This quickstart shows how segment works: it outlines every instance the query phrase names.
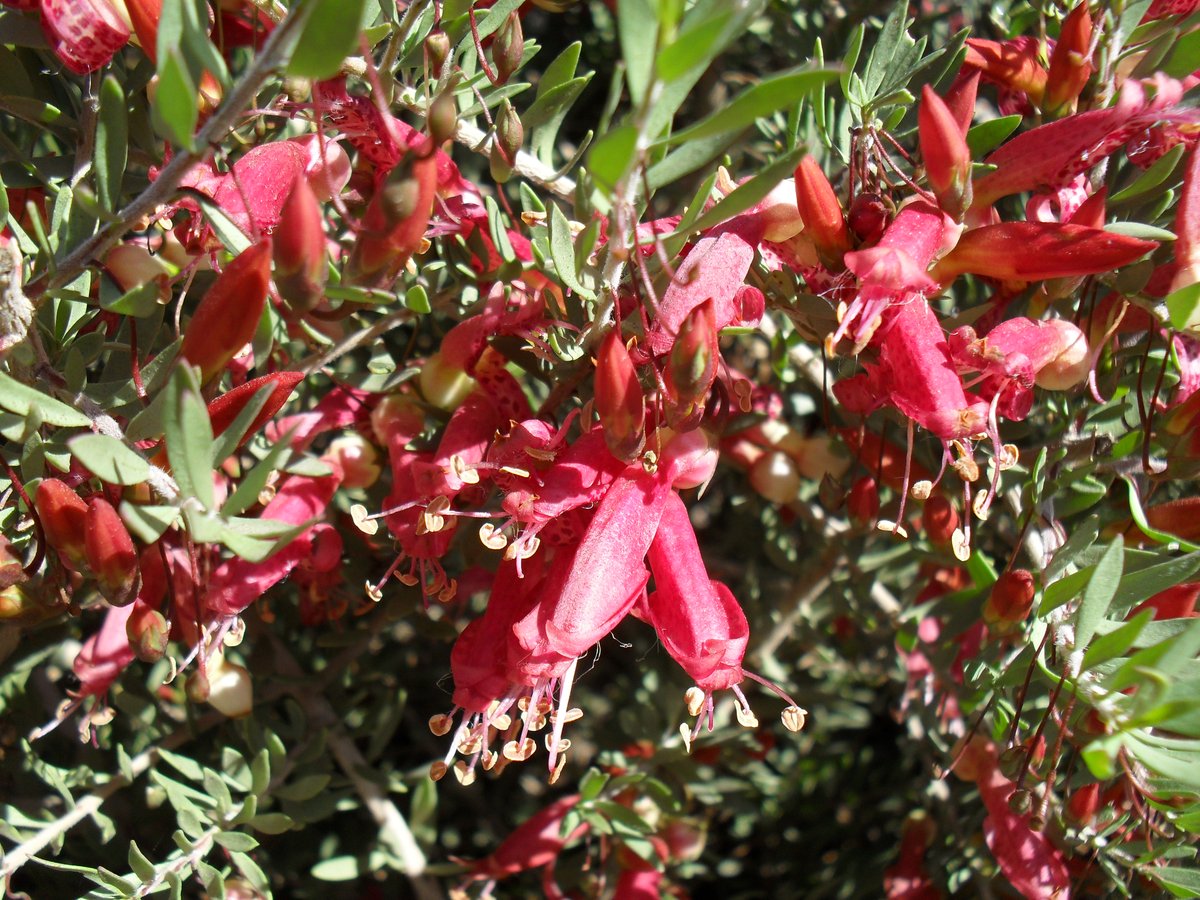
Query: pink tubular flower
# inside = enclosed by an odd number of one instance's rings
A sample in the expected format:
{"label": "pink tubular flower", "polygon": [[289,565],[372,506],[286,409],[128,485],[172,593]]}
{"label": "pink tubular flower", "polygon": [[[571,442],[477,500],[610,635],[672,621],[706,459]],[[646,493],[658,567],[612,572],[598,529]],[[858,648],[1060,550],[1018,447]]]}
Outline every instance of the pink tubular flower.
{"label": "pink tubular flower", "polygon": [[553,865],[559,855],[566,846],[586,833],[588,826],[584,821],[566,837],[561,835],[562,822],[566,815],[580,800],[579,795],[573,794],[559,799],[536,813],[515,829],[491,854],[472,865],[470,876],[472,880],[500,880],[531,869]]}
{"label": "pink tubular flower", "polygon": [[[42,25],[52,49],[67,68],[78,74],[87,74],[107,64],[118,50],[128,42],[131,32],[130,27],[109,0],[41,0]],[[34,8],[25,4],[24,8]]]}

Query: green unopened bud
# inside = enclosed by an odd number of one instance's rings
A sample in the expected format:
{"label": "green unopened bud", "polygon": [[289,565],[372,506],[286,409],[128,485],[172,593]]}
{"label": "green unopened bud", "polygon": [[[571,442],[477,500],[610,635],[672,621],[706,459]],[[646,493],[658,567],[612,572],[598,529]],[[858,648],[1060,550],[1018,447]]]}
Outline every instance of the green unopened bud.
{"label": "green unopened bud", "polygon": [[502,84],[518,69],[524,52],[524,38],[518,13],[513,10],[497,32],[493,45],[493,57],[497,73],[497,81]]}
{"label": "green unopened bud", "polygon": [[150,663],[156,662],[164,657],[167,649],[170,627],[162,613],[138,601],[126,622],[126,631],[130,647],[137,658],[143,662]]}
{"label": "green unopened bud", "polygon": [[512,158],[506,154],[497,141],[493,141],[489,151],[489,168],[492,179],[499,184],[505,184],[511,177],[514,170]]}
{"label": "green unopened bud", "polygon": [[457,126],[458,112],[454,90],[448,87],[436,96],[431,103],[428,110],[427,123],[429,133],[433,141],[439,145],[453,137]]}
{"label": "green unopened bud", "polygon": [[449,55],[451,47],[448,36],[443,32],[431,32],[425,40],[424,46],[430,69],[435,72],[440,71]]}
{"label": "green unopened bud", "polygon": [[1030,791],[1022,789],[1014,791],[1008,800],[1008,804],[1011,811],[1018,816],[1023,815],[1030,811],[1032,804],[1032,796]]}
{"label": "green unopened bud", "polygon": [[1002,774],[1007,778],[1015,781],[1026,768],[1027,749],[1019,745],[1008,748],[999,756],[999,768]]}
{"label": "green unopened bud", "polygon": [[510,161],[515,158],[523,143],[524,135],[522,123],[520,118],[506,98],[502,103],[496,121],[497,142]]}

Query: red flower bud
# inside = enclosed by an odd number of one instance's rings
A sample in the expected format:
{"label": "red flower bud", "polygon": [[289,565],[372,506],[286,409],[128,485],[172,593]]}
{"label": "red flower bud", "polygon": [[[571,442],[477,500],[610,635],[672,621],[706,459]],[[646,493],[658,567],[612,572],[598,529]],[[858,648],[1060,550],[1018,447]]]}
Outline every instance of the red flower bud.
{"label": "red flower bud", "polygon": [[971,156],[963,133],[949,108],[929,85],[924,85],[919,113],[919,141],[928,180],[942,208],[956,219],[960,219],[971,203]]}
{"label": "red flower bud", "polygon": [[58,551],[65,565],[78,571],[86,564],[85,542],[87,505],[77,493],[60,480],[48,477],[39,484],[34,501],[45,538],[52,548]]}
{"label": "red flower bud", "polygon": [[94,497],[89,501],[86,519],[85,547],[88,564],[97,581],[101,593],[113,606],[123,606],[135,600],[140,582],[137,551],[128,531],[114,507],[102,497]]}
{"label": "red flower bud", "polygon": [[1085,826],[1090,824],[1094,821],[1099,808],[1100,792],[1100,785],[1096,783],[1091,783],[1075,790],[1068,799],[1066,806],[1066,814],[1068,821],[1077,826]]}
{"label": "red flower bud", "polygon": [[201,369],[203,382],[208,382],[223,371],[227,364],[252,338],[264,311],[269,287],[271,246],[268,238],[244,251],[230,262],[200,302],[186,329],[180,353],[181,358]]}
{"label": "red flower bud", "polygon": [[126,622],[126,631],[130,647],[141,662],[152,663],[164,657],[168,644],[170,627],[165,618],[160,612],[138,601]]}
{"label": "red flower bud", "polygon": [[925,501],[922,519],[925,531],[931,542],[938,546],[950,544],[954,531],[958,528],[959,520],[957,512],[953,505],[944,495],[934,494]]}
{"label": "red flower bud", "polygon": [[306,311],[320,301],[328,274],[326,240],[322,210],[308,181],[301,173],[294,181],[292,189],[281,211],[280,222],[273,241],[273,254],[275,266],[275,283],[282,297],[296,310]]}
{"label": "red flower bud", "polygon": [[867,526],[873,524],[877,519],[880,507],[878,489],[875,479],[867,475],[855,481],[846,500],[847,510],[852,521],[859,526]]}
{"label": "red flower bud", "polygon": [[1063,21],[1059,38],[1050,57],[1050,64],[1042,106],[1043,113],[1053,116],[1069,113],[1093,71],[1090,57],[1093,27],[1086,0],[1082,0]]}
{"label": "red flower bud", "polygon": [[629,351],[622,341],[619,327],[611,330],[602,343],[597,358],[594,407],[603,427],[606,441],[611,452],[620,459],[631,460],[640,452],[644,444],[645,400]]}
{"label": "red flower bud", "polygon": [[857,194],[851,204],[848,219],[850,228],[864,245],[873,245],[882,237],[890,221],[890,214],[881,196],[873,192]]}
{"label": "red flower bud", "polygon": [[525,46],[520,18],[517,12],[513,10],[498,31],[493,44],[493,57],[497,72],[497,82],[503,84],[518,68],[524,53]]}
{"label": "red flower bud", "polygon": [[162,9],[162,0],[124,0],[138,42],[146,54],[153,62],[157,63],[157,31]]}
{"label": "red flower bud", "polygon": [[262,428],[279,410],[290,396],[296,385],[305,377],[301,372],[276,372],[247,382],[213,400],[207,407],[213,435],[217,437],[226,431],[254,396],[268,384],[273,388],[264,405],[239,440],[239,447]]}
{"label": "red flower bud", "polygon": [[666,389],[671,405],[668,421],[674,429],[682,422],[692,419],[701,410],[716,377],[719,357],[718,337],[712,299],[703,302],[689,313],[682,322],[669,356],[665,376]]}
{"label": "red flower bud", "polygon": [[1028,615],[1032,607],[1035,591],[1033,577],[1029,571],[1022,569],[1003,572],[992,588],[983,610],[983,620],[989,624],[1009,625],[1022,622]]}
{"label": "red flower bud", "polygon": [[826,266],[838,270],[842,269],[841,255],[852,248],[844,217],[842,207],[831,184],[813,157],[805,156],[794,171],[797,210],[804,223],[806,236],[812,241]]}
{"label": "red flower bud", "polygon": [[391,170],[383,186],[372,199],[363,220],[364,230],[352,253],[350,270],[352,277],[375,276],[370,280],[386,280],[387,274],[397,272],[420,247],[427,228],[437,189],[437,153],[429,152],[421,155],[408,154]]}

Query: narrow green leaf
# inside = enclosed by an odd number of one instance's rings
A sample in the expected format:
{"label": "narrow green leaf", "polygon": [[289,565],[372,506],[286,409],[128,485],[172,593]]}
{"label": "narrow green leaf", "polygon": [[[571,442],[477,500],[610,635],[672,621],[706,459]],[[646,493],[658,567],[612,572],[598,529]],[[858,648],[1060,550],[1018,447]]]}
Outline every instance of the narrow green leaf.
{"label": "narrow green leaf", "polygon": [[1074,618],[1075,648],[1086,648],[1109,607],[1118,587],[1123,569],[1124,541],[1119,535],[1109,547],[1096,566],[1084,592],[1082,600]]}
{"label": "narrow green leaf", "polygon": [[676,133],[659,143],[675,144],[746,127],[758,120],[797,103],[813,91],[837,77],[840,70],[836,68],[818,68],[805,66],[771,77],[744,91],[735,99],[697,124]]}
{"label": "narrow green leaf", "polygon": [[135,841],[131,841],[128,853],[127,861],[133,874],[143,883],[153,880],[155,876],[155,866],[142,852]]}
{"label": "narrow green leaf", "polygon": [[152,107],[153,115],[163,135],[181,147],[190,150],[193,145],[193,133],[198,120],[197,89],[179,51],[173,48],[160,58],[158,88]]}
{"label": "narrow green leaf", "polygon": [[248,473],[244,475],[234,492],[222,506],[221,513],[225,516],[237,516],[257,502],[258,495],[266,484],[272,472],[277,471],[281,466],[285,457],[290,454],[290,432],[273,445],[264,458]]}
{"label": "narrow green leaf", "polygon": [[1131,648],[1153,617],[1153,610],[1148,609],[1141,612],[1131,620],[1122,624],[1115,629],[1093,640],[1086,652],[1082,662],[1081,671],[1085,671],[1110,660],[1121,656]]}
{"label": "narrow green leaf", "polygon": [[357,52],[359,35],[363,24],[365,0],[313,0],[313,7],[288,66],[289,74],[314,79],[330,78],[339,71],[345,58]]}
{"label": "narrow green leaf", "polygon": [[1142,875],[1155,881],[1161,885],[1175,897],[1184,898],[1195,898],[1200,897],[1200,870],[1192,868],[1170,867],[1166,868],[1150,866],[1139,869]]}
{"label": "narrow green leaf", "polygon": [[645,0],[618,0],[617,23],[622,55],[626,68],[626,81],[632,101],[636,105],[642,102],[651,81],[658,38],[659,21],[653,4]]}
{"label": "narrow green leaf", "polygon": [[611,130],[596,141],[591,150],[588,159],[588,170],[597,184],[611,191],[616,187],[629,171],[633,164],[636,150],[637,138],[637,129],[631,125],[624,125]]}
{"label": "narrow green leaf", "polygon": [[148,316],[159,307],[159,284],[153,280],[137,286],[113,299],[105,301],[102,293],[100,304],[101,308],[109,312],[141,318]]}
{"label": "narrow green leaf", "polygon": [[1087,584],[1092,576],[1095,567],[1088,566],[1047,585],[1038,612],[1039,617],[1043,616],[1077,597]]}
{"label": "narrow green leaf", "polygon": [[224,832],[213,836],[216,843],[228,850],[238,852],[247,852],[259,847],[259,841],[250,835],[238,832]]}
{"label": "narrow green leaf", "polygon": [[1183,287],[1166,296],[1165,302],[1171,326],[1180,331],[1193,331],[1200,330],[1200,282]]}
{"label": "narrow green leaf", "polygon": [[718,11],[715,15],[695,24],[683,31],[670,43],[659,52],[657,60],[657,75],[665,82],[670,82],[682,76],[695,67],[711,65],[719,49],[719,42],[732,18],[732,11]]}
{"label": "narrow green leaf", "polygon": [[978,124],[969,129],[966,138],[968,147],[974,160],[980,160],[998,146],[1018,128],[1023,120],[1023,116],[1017,114],[1013,115],[997,117]]}
{"label": "narrow green leaf", "polygon": [[1167,589],[1183,583],[1200,569],[1200,553],[1193,553],[1173,559],[1129,573],[1122,578],[1113,602],[1114,608],[1125,609],[1134,606]]}
{"label": "narrow green leaf", "polygon": [[167,388],[163,425],[168,457],[176,480],[184,497],[195,497],[204,509],[211,509],[214,503],[212,477],[212,431],[206,408],[201,398],[199,385],[194,368],[181,364],[176,370]]}
{"label": "narrow green leaf", "polygon": [[1152,527],[1147,520],[1139,498],[1137,488],[1131,479],[1125,478],[1128,489],[1128,502],[1131,516],[1140,530],[1149,537],[1164,544],[1174,544],[1186,551],[1200,551],[1200,545],[1186,541],[1176,536]]}
{"label": "narrow green leaf", "polygon": [[119,206],[122,190],[122,180],[126,166],[128,146],[128,121],[125,94],[119,81],[114,76],[108,75],[101,84],[96,128],[94,168],[97,198],[101,206],[108,211],[113,211]]}
{"label": "narrow green leaf", "polygon": [[[780,157],[750,179],[739,186],[708,210],[689,226],[688,234],[703,230],[728,219],[748,209],[763,198],[785,178],[791,175],[799,161],[807,153],[806,149],[802,146]],[[676,229],[675,236],[682,235],[681,229]]]}
{"label": "narrow green leaf", "polygon": [[687,142],[671,151],[662,159],[650,166],[647,173],[647,180],[651,190],[656,190],[672,183],[678,179],[705,166],[728,150],[731,143],[743,129],[738,129]]}
{"label": "narrow green leaf", "polygon": [[144,458],[121,441],[103,434],[83,434],[68,440],[68,447],[75,458],[84,466],[107,483],[127,486],[139,484],[145,481],[149,475],[150,465]]}
{"label": "narrow green leaf", "polygon": [[575,257],[569,222],[557,204],[551,204],[549,226],[551,254],[558,274],[565,285],[584,299],[593,299],[595,294],[583,286],[577,277]]}
{"label": "narrow green leaf", "polygon": [[178,521],[179,511],[175,506],[134,504],[123,500],[119,507],[121,518],[134,535],[147,544],[151,544],[158,540],[168,529]]}
{"label": "narrow green leaf", "polygon": [[91,419],[78,410],[18,381],[5,373],[0,372],[0,407],[19,416],[27,417],[34,413],[38,415],[41,423],[59,427],[91,427]]}

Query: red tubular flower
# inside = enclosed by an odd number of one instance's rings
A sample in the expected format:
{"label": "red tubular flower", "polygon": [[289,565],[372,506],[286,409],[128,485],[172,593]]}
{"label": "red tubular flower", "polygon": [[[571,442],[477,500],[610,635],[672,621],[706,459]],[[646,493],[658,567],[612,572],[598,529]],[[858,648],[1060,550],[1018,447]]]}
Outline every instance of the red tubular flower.
{"label": "red tubular flower", "polygon": [[649,558],[655,581],[655,591],[650,594],[647,605],[651,623],[667,651],[705,693],[730,688],[744,680],[741,665],[749,638],[749,626],[741,607],[725,585],[709,579],[685,505],[676,493],[670,492],[667,496],[654,538],[649,548]]}
{"label": "red tubular flower", "polygon": [[1067,819],[1078,828],[1089,825],[1094,821],[1099,807],[1099,799],[1100,785],[1096,783],[1090,783],[1073,791],[1066,802],[1065,810]]}
{"label": "red tubular flower", "polygon": [[665,383],[670,404],[668,420],[672,427],[679,429],[684,422],[697,423],[705,401],[717,375],[720,357],[716,324],[711,300],[706,300],[690,312],[681,325],[668,359],[665,376]]}
{"label": "red tubular flower", "polygon": [[65,565],[78,571],[86,565],[85,537],[86,531],[87,505],[84,500],[61,480],[47,477],[41,481],[36,492],[34,502],[46,541],[59,553]]}
{"label": "red tubular flower", "polygon": [[1044,113],[1051,116],[1059,115],[1073,107],[1093,71],[1090,57],[1093,27],[1086,0],[1082,0],[1071,12],[1063,22],[1059,37],[1052,52],[1044,97],[1041,105]]}
{"label": "red tubular flower", "polygon": [[126,632],[126,624],[134,609],[133,605],[109,608],[99,630],[85,641],[71,667],[81,684],[75,693],[77,697],[102,696],[135,657]]}
{"label": "red tubular flower", "polygon": [[67,68],[78,74],[85,74],[96,70],[108,63],[116,52],[129,41],[130,29],[109,0],[42,0],[42,25],[52,49]]}
{"label": "red tubular flower", "polygon": [[998,41],[979,39],[968,39],[964,66],[979,69],[988,80],[999,84],[1008,90],[1024,94],[1034,103],[1040,105],[1046,87],[1048,72],[1039,60],[1038,41],[1032,38],[1020,37],[1009,41]]}
{"label": "red tubular flower", "polygon": [[114,606],[125,606],[136,598],[140,581],[139,574],[138,554],[131,537],[115,508],[103,497],[94,497],[89,500],[85,524],[85,551],[88,564],[104,597]]}
{"label": "red tubular flower", "polygon": [[645,400],[630,353],[624,343],[618,326],[613,328],[604,339],[597,354],[594,407],[602,425],[607,444],[614,456],[628,462],[635,458],[644,446]]}
{"label": "red tubular flower", "polygon": [[1192,150],[1186,167],[1183,186],[1175,221],[1176,242],[1173,248],[1177,267],[1169,289],[1173,292],[1200,282],[1200,151]]}
{"label": "red tubular flower", "polygon": [[371,281],[384,280],[398,272],[421,246],[437,194],[438,178],[437,156],[433,151],[407,155],[391,172],[372,200],[363,219],[363,231],[350,257],[350,271],[354,277]]}
{"label": "red tubular flower", "polygon": [[158,24],[161,17],[162,7],[162,0],[124,0],[138,42],[151,61],[157,63],[157,40]]}
{"label": "red tubular flower", "polygon": [[471,874],[472,879],[500,880],[531,869],[553,864],[565,846],[581,836],[589,829],[585,821],[569,835],[564,838],[560,833],[563,820],[567,814],[579,801],[579,794],[564,797],[545,807],[516,828],[491,854],[472,865]]}
{"label": "red tubular flower", "polygon": [[975,114],[978,86],[982,73],[977,69],[964,68],[947,92],[944,100],[960,131],[965,137],[971,125]]}
{"label": "red tubular flower", "polygon": [[321,300],[328,272],[326,241],[322,211],[315,195],[306,178],[299,174],[295,179],[290,193],[280,213],[280,225],[273,243],[273,254],[275,266],[274,279],[281,296],[296,310],[305,312]]}
{"label": "red tubular flower", "polygon": [[269,287],[271,246],[267,238],[244,251],[229,263],[202,299],[186,328],[179,358],[200,367],[203,382],[208,382],[221,373],[227,364],[252,338],[264,311]]}
{"label": "red tubular flower", "polygon": [[269,384],[272,390],[265,404],[238,441],[239,447],[271,420],[288,399],[298,383],[305,377],[302,372],[276,372],[249,381],[211,401],[207,409],[214,437],[223,434],[256,394]]}
{"label": "red tubular flower", "polygon": [[794,173],[797,208],[805,226],[804,233],[813,243],[822,259],[824,265],[834,271],[839,271],[843,268],[842,257],[852,246],[842,207],[831,184],[818,164],[811,156],[805,156],[798,165]]}
{"label": "red tubular flower", "polygon": [[1010,222],[970,229],[962,235],[953,250],[938,262],[933,276],[945,285],[962,273],[971,273],[1001,280],[1027,282],[1108,272],[1138,259],[1157,248],[1157,243],[1080,225],[1048,222]]}
{"label": "red tubular flower", "polygon": [[971,155],[966,143],[965,136],[954,116],[946,104],[928,84],[923,87],[919,118],[919,136],[921,152],[929,182],[942,208],[956,219],[961,219],[971,200]]}

